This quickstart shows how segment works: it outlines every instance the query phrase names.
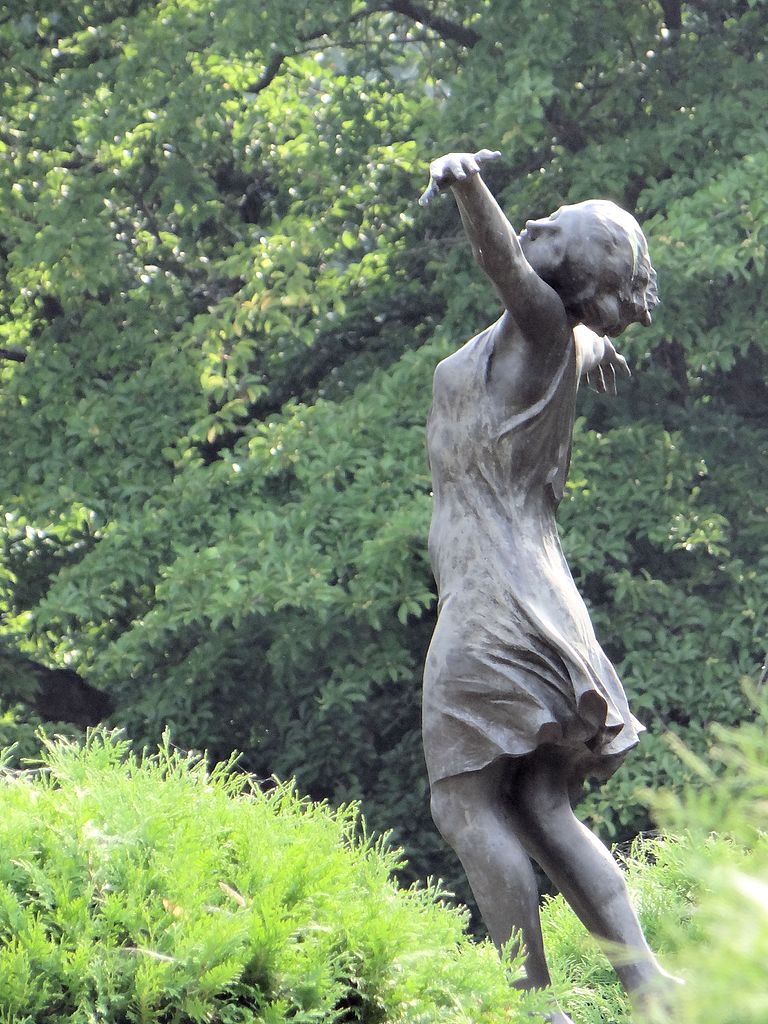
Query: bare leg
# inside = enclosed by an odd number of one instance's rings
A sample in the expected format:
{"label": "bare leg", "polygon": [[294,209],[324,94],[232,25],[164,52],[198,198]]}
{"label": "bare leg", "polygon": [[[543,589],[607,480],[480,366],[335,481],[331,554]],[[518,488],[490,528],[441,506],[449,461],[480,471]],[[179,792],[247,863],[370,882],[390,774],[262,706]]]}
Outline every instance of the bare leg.
{"label": "bare leg", "polygon": [[[438,829],[460,858],[484,921],[494,944],[499,948],[507,942],[514,931],[520,931],[525,946],[527,987],[547,988],[551,983],[544,952],[538,904],[538,889],[530,857],[516,834],[502,794],[501,783],[505,765],[497,763],[479,771],[470,772],[438,781],[432,788],[432,814]],[[557,1010],[550,1019],[555,1024],[573,1024],[564,1014]]]}
{"label": "bare leg", "polygon": [[520,837],[527,850],[557,887],[590,932],[606,942],[606,951],[624,987],[636,1002],[641,1002],[649,995],[669,987],[675,980],[662,969],[649,947],[631,903],[622,871],[597,837],[578,820],[572,810],[562,763],[558,763],[557,755],[540,752],[520,767],[511,799],[512,815]]}

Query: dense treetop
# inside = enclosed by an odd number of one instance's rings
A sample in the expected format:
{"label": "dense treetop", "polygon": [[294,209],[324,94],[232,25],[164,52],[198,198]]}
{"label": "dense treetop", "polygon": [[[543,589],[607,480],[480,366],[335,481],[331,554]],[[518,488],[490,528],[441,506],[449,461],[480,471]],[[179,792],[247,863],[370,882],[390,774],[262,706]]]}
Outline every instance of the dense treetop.
{"label": "dense treetop", "polygon": [[505,159],[487,173],[514,224],[592,195],[613,199],[637,214],[648,234],[663,301],[651,330],[634,329],[620,341],[635,371],[618,400],[584,395],[569,490],[561,512],[564,547],[639,716],[651,728],[643,749],[607,789],[590,797],[590,811],[608,836],[626,836],[646,821],[635,796],[637,785],[674,781],[680,768],[659,737],[670,728],[696,745],[709,721],[735,722],[749,714],[738,679],[758,678],[766,655],[768,450],[765,287],[768,231],[768,78],[762,52],[768,12],[765,2],[540,3],[529,0],[442,2],[111,0],[27,4],[11,0],[1,17],[0,178],[0,410],[4,735],[26,741],[36,716],[81,722],[107,714],[138,742],[154,742],[168,724],[176,742],[226,756],[235,747],[257,774],[296,775],[303,790],[337,800],[360,796],[374,825],[396,828],[420,871],[446,871],[425,812],[425,781],[418,734],[420,672],[436,609],[426,550],[431,488],[422,439],[434,363],[498,315],[496,299],[471,262],[451,200],[417,208],[429,159],[446,149],[499,147]]}

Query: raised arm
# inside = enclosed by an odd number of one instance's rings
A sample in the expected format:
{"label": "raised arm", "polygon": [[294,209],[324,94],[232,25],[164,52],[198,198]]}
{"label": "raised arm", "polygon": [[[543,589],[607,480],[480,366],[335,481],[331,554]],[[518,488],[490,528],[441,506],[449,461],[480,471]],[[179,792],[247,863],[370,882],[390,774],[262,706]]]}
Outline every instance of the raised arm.
{"label": "raised arm", "polygon": [[500,157],[500,153],[488,150],[482,150],[476,153],[451,153],[432,162],[430,166],[430,185],[418,202],[425,206],[440,192],[450,187],[458,205],[463,225],[476,260],[494,286],[506,308],[522,326],[532,313],[539,316],[553,311],[559,303],[551,289],[539,278],[525,258],[515,231],[481,177],[480,163]]}

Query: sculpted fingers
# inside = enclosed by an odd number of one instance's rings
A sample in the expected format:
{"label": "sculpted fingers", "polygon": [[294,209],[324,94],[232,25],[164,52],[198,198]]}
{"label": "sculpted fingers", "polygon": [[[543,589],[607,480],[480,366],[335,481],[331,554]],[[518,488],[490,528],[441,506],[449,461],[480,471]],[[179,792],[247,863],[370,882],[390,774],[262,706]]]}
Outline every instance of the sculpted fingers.
{"label": "sculpted fingers", "polygon": [[483,149],[475,153],[451,153],[433,161],[430,165],[430,183],[428,187],[419,199],[419,204],[425,206],[442,190],[475,174],[479,173],[481,162],[498,158],[501,154],[497,151]]}
{"label": "sculpted fingers", "polygon": [[625,358],[620,353],[616,353],[615,365],[628,377],[632,377],[631,371]]}
{"label": "sculpted fingers", "polygon": [[455,154],[451,153],[439,158],[431,162],[429,168],[430,178],[438,184],[438,186],[448,185],[455,179],[458,174],[464,175],[462,169],[462,154]]}
{"label": "sculpted fingers", "polygon": [[625,358],[616,349],[612,341],[607,336],[603,340],[605,348],[605,356],[603,362],[608,363],[613,367],[614,371],[618,368],[627,376],[632,376]]}
{"label": "sculpted fingers", "polygon": [[450,154],[431,162],[429,167],[430,181],[428,186],[419,199],[419,205],[426,206],[436,197],[443,188],[447,187],[457,179],[457,172],[462,177],[466,176],[461,169],[461,164],[457,154]]}
{"label": "sculpted fingers", "polygon": [[418,201],[420,206],[425,206],[439,194],[440,188],[436,181],[432,179],[427,189],[423,192]]}
{"label": "sculpted fingers", "polygon": [[601,364],[604,369],[609,393],[616,395],[618,393],[617,386],[617,382],[618,370],[628,377],[632,375],[625,357],[619,353],[610,339],[606,337],[603,341],[605,348],[605,355]]}
{"label": "sculpted fingers", "polygon": [[[474,162],[474,158],[470,157],[469,155],[457,154],[451,157],[448,166],[449,175],[456,181],[463,180],[467,177],[467,174],[472,172],[470,165],[470,161]],[[474,169],[479,170],[476,163]]]}
{"label": "sculpted fingers", "polygon": [[500,151],[491,151],[484,148],[474,154],[474,158],[478,163],[493,160],[499,159],[502,155]]}

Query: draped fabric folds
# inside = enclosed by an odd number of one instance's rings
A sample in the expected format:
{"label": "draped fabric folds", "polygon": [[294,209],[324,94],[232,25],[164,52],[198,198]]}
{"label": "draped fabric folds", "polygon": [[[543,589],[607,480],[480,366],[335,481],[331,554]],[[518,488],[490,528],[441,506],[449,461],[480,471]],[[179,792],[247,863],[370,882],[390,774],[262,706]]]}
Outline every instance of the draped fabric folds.
{"label": "draped fabric folds", "polygon": [[437,366],[427,437],[434,497],[429,549],[439,593],[438,620],[425,665],[423,715],[425,755],[431,782],[488,765],[499,757],[521,757],[547,744],[561,748],[574,785],[589,775],[607,778],[636,743],[643,726],[631,715],[621,682],[596,639],[588,613],[563,556],[554,519],[568,472],[579,370],[575,344],[567,347],[546,391],[512,416],[489,391],[490,367],[500,325],[496,323]]}

